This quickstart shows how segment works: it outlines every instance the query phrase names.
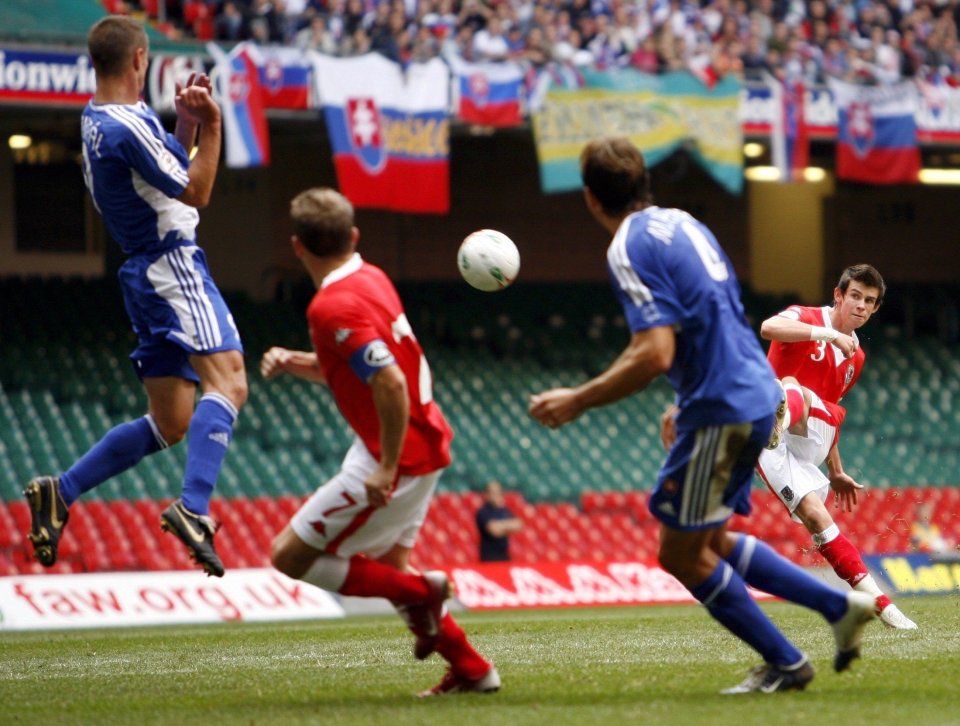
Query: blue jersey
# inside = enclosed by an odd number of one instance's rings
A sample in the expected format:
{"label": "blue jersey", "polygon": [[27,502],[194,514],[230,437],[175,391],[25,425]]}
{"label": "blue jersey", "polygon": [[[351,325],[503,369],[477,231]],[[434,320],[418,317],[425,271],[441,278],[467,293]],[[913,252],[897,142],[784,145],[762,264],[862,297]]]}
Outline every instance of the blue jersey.
{"label": "blue jersey", "polygon": [[164,130],[157,114],[142,101],[132,105],[112,104],[99,105],[90,101],[82,114],[83,168],[85,182],[110,234],[127,255],[160,253],[194,241],[199,217],[197,210],[176,200],[189,184],[187,153],[175,137]]}
{"label": "blue jersey", "polygon": [[740,299],[740,289],[729,261],[710,230],[683,210],[651,207],[626,217],[614,237],[606,254],[613,287],[624,308],[631,332],[670,325],[676,332],[676,355],[667,376],[677,395],[678,428],[700,428],[706,426],[751,421],[771,415],[783,396],[756,336],[747,323]]}

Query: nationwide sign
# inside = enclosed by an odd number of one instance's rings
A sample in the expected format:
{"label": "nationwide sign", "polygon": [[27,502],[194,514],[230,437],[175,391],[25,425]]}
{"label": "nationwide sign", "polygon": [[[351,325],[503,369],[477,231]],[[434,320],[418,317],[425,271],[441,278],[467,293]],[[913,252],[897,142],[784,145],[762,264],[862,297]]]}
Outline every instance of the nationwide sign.
{"label": "nationwide sign", "polygon": [[[590,562],[544,563],[515,565],[507,563],[488,563],[451,569],[449,573],[454,582],[457,597],[466,608],[478,610],[611,605],[694,603],[695,599],[683,585],[653,562],[624,561],[620,562]],[[769,595],[751,591],[759,599],[769,599]]]}
{"label": "nationwide sign", "polygon": [[960,594],[960,559],[944,559],[938,560],[925,553],[911,553],[909,554],[865,555],[864,560],[872,571],[879,574],[889,585],[892,594],[914,595],[925,594]]}
{"label": "nationwide sign", "polygon": [[6,48],[0,50],[0,102],[38,103],[49,104],[84,105],[95,92],[95,72],[86,53],[21,50]]}
{"label": "nationwide sign", "polygon": [[282,575],[270,568],[257,569],[231,569],[223,578],[212,580],[199,571],[186,571],[19,576],[0,578],[0,631],[221,622],[226,621],[268,621],[343,617],[344,610],[329,593]]}

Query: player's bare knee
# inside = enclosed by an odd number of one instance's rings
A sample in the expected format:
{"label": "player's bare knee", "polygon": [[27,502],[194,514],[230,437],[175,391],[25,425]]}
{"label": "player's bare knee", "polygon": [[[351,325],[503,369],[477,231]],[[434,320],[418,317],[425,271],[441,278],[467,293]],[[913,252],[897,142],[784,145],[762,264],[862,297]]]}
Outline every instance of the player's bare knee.
{"label": "player's bare knee", "polygon": [[190,417],[176,416],[165,417],[154,414],[153,418],[157,426],[157,429],[165,442],[168,446],[172,446],[178,443],[184,439],[189,428]]}

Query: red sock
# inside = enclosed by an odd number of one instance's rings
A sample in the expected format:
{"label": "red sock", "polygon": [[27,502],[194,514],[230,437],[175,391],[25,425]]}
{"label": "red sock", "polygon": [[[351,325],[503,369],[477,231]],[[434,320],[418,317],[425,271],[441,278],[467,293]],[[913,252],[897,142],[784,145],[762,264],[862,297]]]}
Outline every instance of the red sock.
{"label": "red sock", "polygon": [[479,680],[491,669],[491,663],[483,658],[473,647],[469,642],[463,630],[448,612],[444,614],[440,628],[440,635],[437,650],[443,658],[449,662],[455,674],[470,680]]}
{"label": "red sock", "polygon": [[802,392],[799,388],[794,385],[785,386],[785,394],[787,403],[787,407],[789,412],[791,425],[795,424],[803,419],[804,405],[804,400]]}
{"label": "red sock", "polygon": [[846,537],[841,533],[833,540],[819,547],[819,551],[829,563],[839,577],[854,586],[869,573],[858,551]]}
{"label": "red sock", "polygon": [[428,586],[422,575],[415,575],[400,571],[395,568],[375,561],[357,554],[350,559],[347,576],[339,591],[343,595],[363,597],[382,597],[400,604],[414,604],[422,602],[429,596]]}
{"label": "red sock", "polygon": [[876,598],[876,609],[878,613],[882,612],[885,608],[891,604],[890,598],[886,594],[882,594]]}

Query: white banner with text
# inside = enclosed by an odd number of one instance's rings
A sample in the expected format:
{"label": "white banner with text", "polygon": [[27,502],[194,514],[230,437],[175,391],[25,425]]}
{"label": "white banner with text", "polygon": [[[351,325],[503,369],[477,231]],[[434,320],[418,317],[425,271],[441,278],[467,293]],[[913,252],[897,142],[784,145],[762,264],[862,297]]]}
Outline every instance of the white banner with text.
{"label": "white banner with text", "polygon": [[[697,602],[687,589],[654,562],[626,562],[557,562],[530,564],[489,563],[451,569],[450,575],[455,584],[456,596],[467,609],[491,609],[685,603]],[[770,599],[769,595],[751,590],[757,599]]]}
{"label": "white banner with text", "polygon": [[223,578],[209,578],[199,571],[181,571],[24,576],[0,577],[0,630],[22,630],[127,626],[238,621],[268,621],[344,617],[343,608],[329,593],[289,578],[271,569],[230,569]]}

